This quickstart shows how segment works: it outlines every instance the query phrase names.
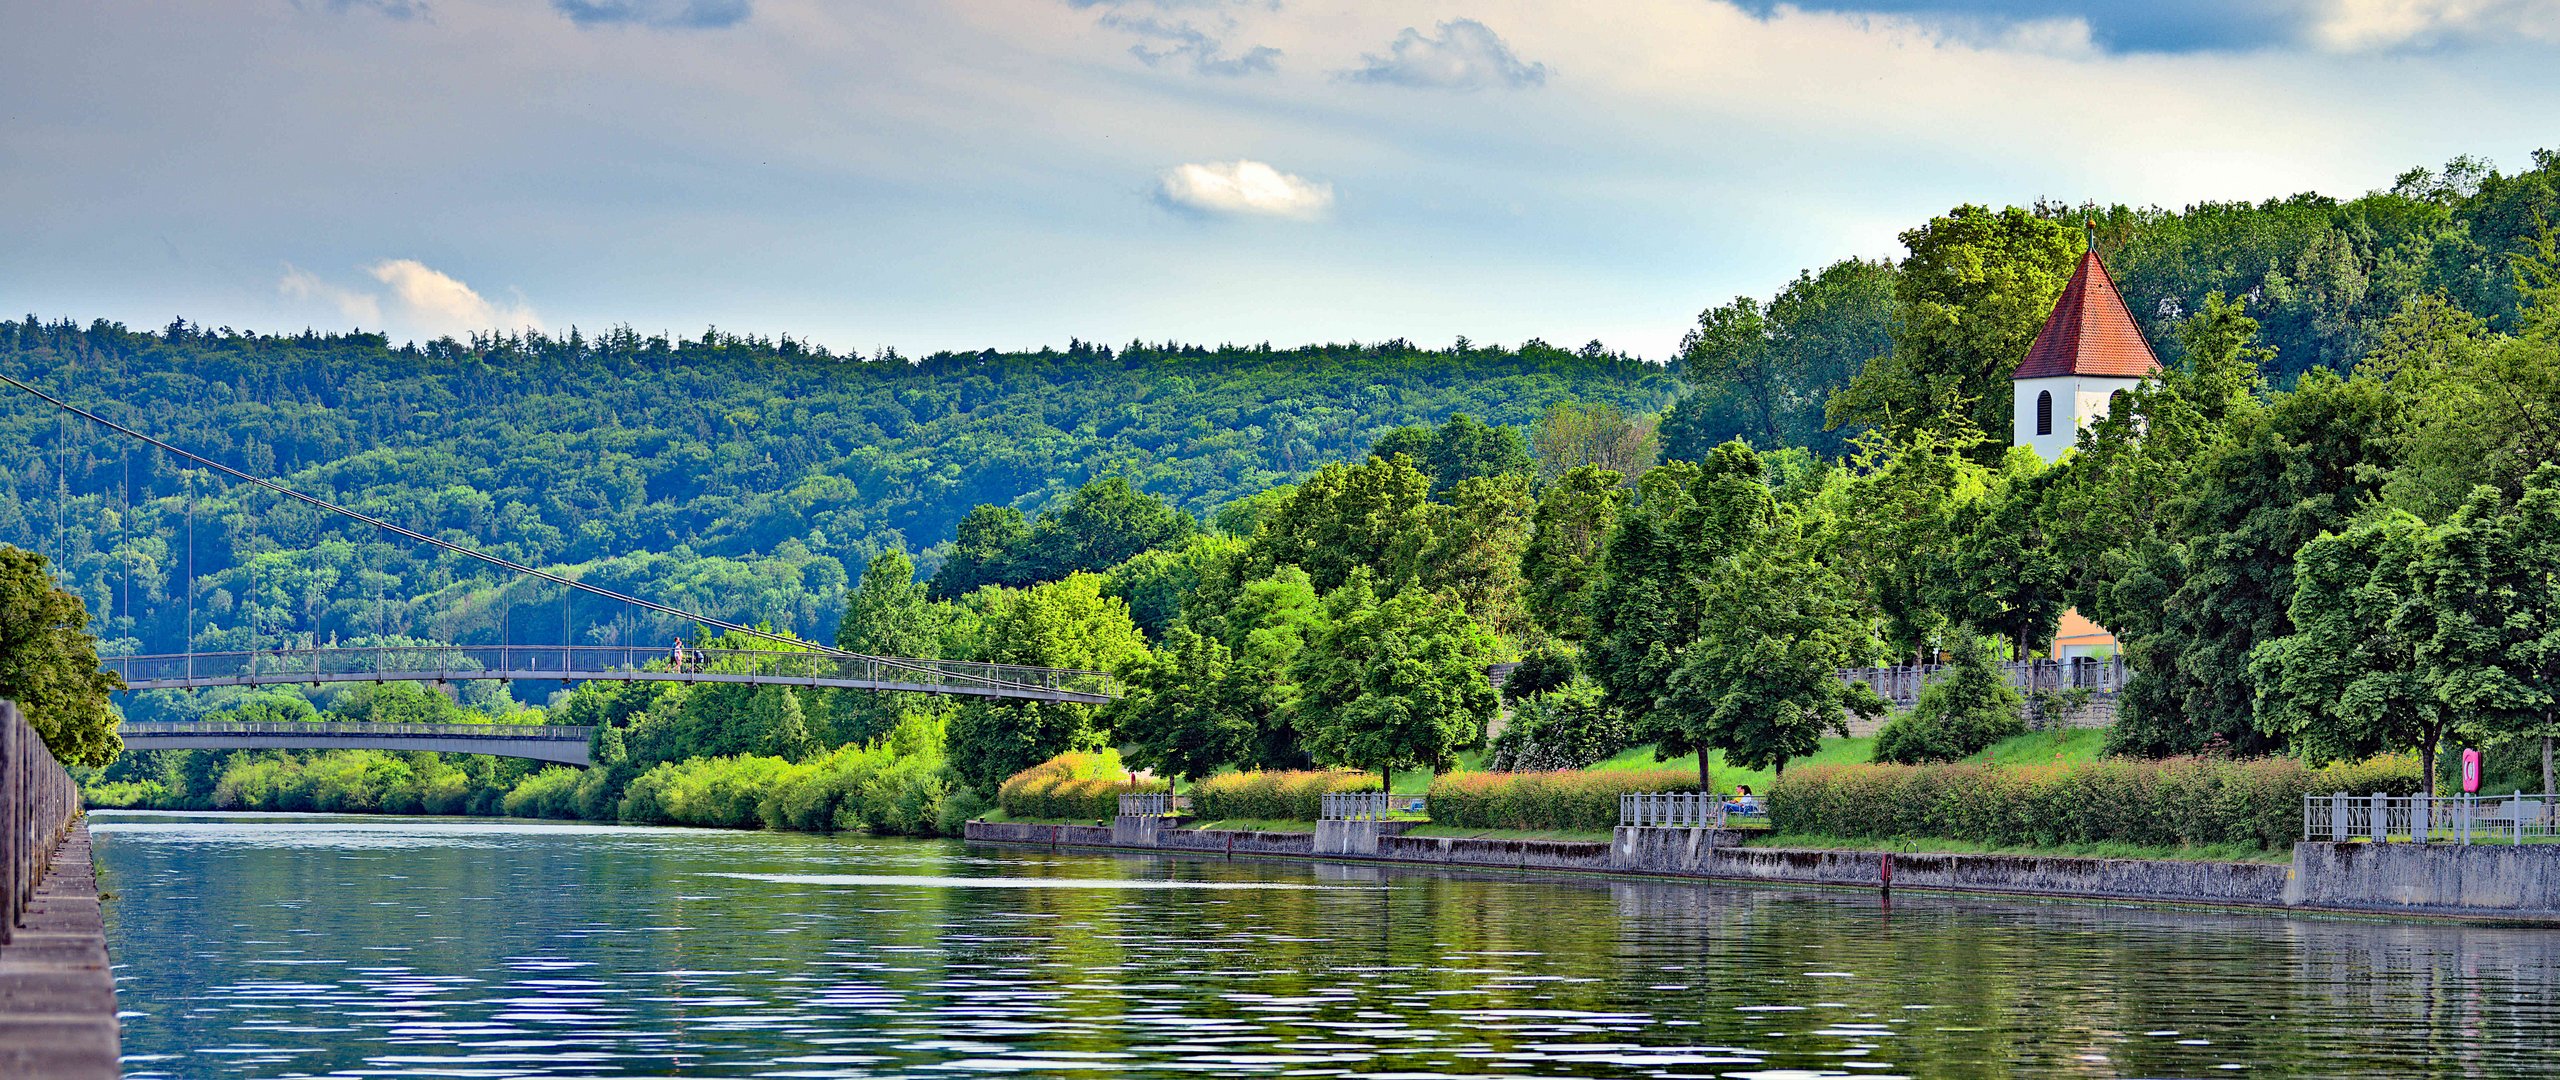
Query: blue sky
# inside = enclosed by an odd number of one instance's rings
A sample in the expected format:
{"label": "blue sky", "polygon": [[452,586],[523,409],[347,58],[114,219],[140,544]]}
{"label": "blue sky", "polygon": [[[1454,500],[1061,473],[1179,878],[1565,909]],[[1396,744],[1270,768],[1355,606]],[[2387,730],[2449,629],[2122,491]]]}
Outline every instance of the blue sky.
{"label": "blue sky", "polygon": [[2261,4],[1902,0],[1375,3],[1355,0],[239,0],[227,1],[0,5],[0,310],[158,326],[169,318],[268,330],[360,326],[410,338],[499,325],[783,332],[845,350],[1017,347],[1085,340],[1585,342],[1664,358],[1699,309],[1843,256],[1896,254],[1895,232],[1957,203],[2092,199],[2156,205],[2384,187],[2399,170],[2470,152],[2513,167],[2560,136],[2560,0],[2310,0]]}

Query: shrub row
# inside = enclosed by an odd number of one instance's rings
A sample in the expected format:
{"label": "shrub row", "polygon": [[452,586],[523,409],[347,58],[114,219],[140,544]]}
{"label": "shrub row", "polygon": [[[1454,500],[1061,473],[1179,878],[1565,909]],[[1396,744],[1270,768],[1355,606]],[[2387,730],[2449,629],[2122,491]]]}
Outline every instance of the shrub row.
{"label": "shrub row", "polygon": [[[957,835],[966,819],[984,807],[938,755],[904,754],[879,745],[844,747],[799,764],[776,757],[747,756],[664,762],[635,777],[626,788],[617,813],[623,821],[731,828],[761,828],[815,832],[863,829],[882,835]],[[525,816],[579,817],[580,791],[588,775],[560,768],[535,774],[508,795],[506,811]]]}
{"label": "shrub row", "polygon": [[1168,786],[1161,780],[1137,780],[1123,766],[1116,750],[1107,749],[1097,752],[1066,752],[1014,775],[999,785],[998,804],[1009,817],[1104,819],[1117,815],[1119,795],[1166,791]]}
{"label": "shrub row", "polygon": [[1345,770],[1241,772],[1211,777],[1194,784],[1190,793],[1194,816],[1204,819],[1316,820],[1321,814],[1321,796],[1330,793],[1379,791],[1382,783],[1376,774]]}
{"label": "shrub row", "polygon": [[1611,829],[1619,822],[1619,795],[1646,792],[1693,792],[1699,789],[1695,771],[1676,769],[1640,770],[1454,773],[1438,777],[1428,791],[1428,809],[1432,823],[1471,828],[1590,831]]}
{"label": "shrub row", "polygon": [[2045,767],[1966,764],[1914,766],[1882,765],[1814,767],[1790,771],[1767,793],[1771,825],[1780,832],[1861,838],[1933,837],[2002,845],[2118,843],[2165,846],[2243,843],[2273,849],[2299,837],[2304,795],[2337,791],[2407,794],[2422,788],[2421,774],[2413,757],[2399,756],[2314,769],[2288,757],[2235,761],[2217,759],[2117,760]]}

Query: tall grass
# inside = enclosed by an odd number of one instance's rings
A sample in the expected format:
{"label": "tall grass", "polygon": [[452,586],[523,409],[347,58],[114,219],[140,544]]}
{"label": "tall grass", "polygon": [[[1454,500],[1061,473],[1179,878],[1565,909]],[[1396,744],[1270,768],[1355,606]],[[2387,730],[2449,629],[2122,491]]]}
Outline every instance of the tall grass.
{"label": "tall grass", "polygon": [[1210,777],[1195,784],[1190,793],[1194,815],[1205,820],[1255,819],[1313,821],[1320,816],[1322,796],[1329,793],[1380,791],[1380,780],[1376,774],[1343,770],[1241,772]]}
{"label": "tall grass", "polygon": [[1008,778],[999,787],[998,804],[1010,818],[1109,818],[1117,814],[1119,794],[1162,792],[1168,789],[1163,780],[1137,780],[1125,769],[1116,750],[1107,749],[1097,752],[1065,752]]}
{"label": "tall grass", "polygon": [[1609,830],[1619,823],[1619,796],[1627,793],[1696,791],[1698,787],[1695,770],[1665,769],[1614,769],[1505,773],[1486,772],[1449,774],[1438,779],[1428,791],[1428,809],[1432,824],[1468,828],[1524,830]]}

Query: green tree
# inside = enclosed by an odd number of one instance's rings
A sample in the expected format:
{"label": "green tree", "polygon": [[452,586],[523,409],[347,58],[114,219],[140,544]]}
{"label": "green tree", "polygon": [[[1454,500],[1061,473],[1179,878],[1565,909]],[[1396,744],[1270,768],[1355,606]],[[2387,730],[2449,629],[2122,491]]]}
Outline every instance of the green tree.
{"label": "green tree", "polygon": [[90,615],[79,597],[54,585],[41,555],[0,544],[0,699],[13,700],[56,758],[66,763],[93,767],[108,764],[122,748],[109,695],[124,688],[120,676],[101,670],[94,636],[86,631]]}
{"label": "green tree", "polygon": [[2009,377],[2027,354],[2083,249],[2077,227],[2013,207],[1998,212],[1966,204],[1900,237],[1910,252],[1894,279],[1897,317],[1891,350],[1874,358],[1828,401],[1826,416],[1830,427],[1861,425],[1898,433],[1964,424],[1989,436],[1988,446],[2004,446],[2013,440]]}
{"label": "green tree", "polygon": [[1728,442],[1700,463],[1671,462],[1648,473],[1606,540],[1590,605],[1591,631],[1582,648],[1582,669],[1601,687],[1608,702],[1645,730],[1668,692],[1683,649],[1700,636],[1706,612],[1705,585],[1722,563],[1737,558],[1776,507],[1760,457],[1741,442]]}
{"label": "green tree", "polygon": [[1319,590],[1328,592],[1346,583],[1355,569],[1366,569],[1378,581],[1391,586],[1420,576],[1422,557],[1432,548],[1435,511],[1430,501],[1431,481],[1406,455],[1355,464],[1329,463],[1299,484],[1287,502],[1264,519],[1239,570],[1259,575],[1284,564],[1303,568]]}
{"label": "green tree", "polygon": [[1539,485],[1551,485],[1573,470],[1592,466],[1631,478],[1654,466],[1660,453],[1656,419],[1649,416],[1632,416],[1614,404],[1567,402],[1552,406],[1533,427],[1530,440],[1537,463]]}
{"label": "green tree", "polygon": [[2560,610],[2560,464],[2545,463],[2526,478],[2521,495],[2511,500],[2489,486],[2478,489],[2452,518],[2428,534],[2416,554],[2412,574],[2413,603],[2397,632],[2417,641],[2417,664],[2445,711],[2485,735],[2550,739],[2560,728]]}
{"label": "green tree", "polygon": [[1852,457],[1821,491],[1815,520],[1824,526],[1814,538],[1826,562],[1844,575],[1882,617],[1885,639],[1898,657],[1914,657],[1934,647],[1945,632],[1951,613],[1942,585],[1958,536],[1960,510],[1985,498],[1992,475],[1972,458],[1981,451],[1980,437],[1958,424],[1952,434],[1916,428],[1896,434],[1880,431],[1860,436]]}
{"label": "green tree", "polygon": [[[981,646],[974,659],[993,663],[1109,671],[1123,671],[1148,656],[1146,645],[1124,602],[1102,596],[1100,576],[1082,572],[1025,589],[983,589],[970,599],[981,608]],[[952,763],[973,788],[990,794],[1009,775],[1067,750],[1097,750],[1109,742],[1096,706],[1072,703],[973,699],[955,709],[947,730]]]}
{"label": "green tree", "polygon": [[1378,770],[1391,787],[1393,769],[1420,767],[1445,770],[1459,752],[1480,745],[1500,701],[1483,673],[1499,648],[1492,635],[1476,624],[1453,596],[1408,589],[1379,599],[1363,572],[1324,599],[1324,623],[1290,669],[1303,694],[1295,704],[1296,722],[1316,761]]}
{"label": "green tree", "polygon": [[1692,390],[1666,413],[1660,425],[1666,455],[1680,460],[1699,460],[1721,443],[1736,438],[1765,449],[1800,445],[1824,454],[1838,453],[1849,431],[1827,431],[1823,415],[1828,398],[1873,359],[1889,351],[1895,314],[1895,268],[1889,263],[1850,259],[1828,266],[1818,275],[1805,271],[1764,306],[1748,296],[1704,312],[1682,342],[1678,368]]}
{"label": "green tree", "polygon": [[1371,447],[1371,456],[1380,461],[1391,461],[1401,455],[1408,458],[1429,477],[1432,496],[1447,497],[1463,480],[1512,474],[1534,474],[1536,465],[1520,432],[1516,428],[1491,426],[1464,413],[1454,414],[1437,427],[1414,426],[1397,429],[1379,437]]}
{"label": "green tree", "polygon": [[1924,584],[1928,605],[1956,625],[2012,643],[2016,657],[2026,659],[2055,636],[2071,582],[2071,568],[2056,545],[2056,525],[2048,516],[2049,492],[2061,473],[2046,468],[2032,449],[2014,446],[1981,494],[1956,506],[1947,527],[1948,544],[1939,555]]}
{"label": "green tree", "polygon": [[1255,753],[1257,738],[1255,687],[1235,677],[1230,651],[1224,643],[1177,624],[1149,659],[1134,666],[1127,677],[1126,696],[1106,707],[1105,720],[1125,740],[1124,751],[1133,763],[1173,778],[1204,778],[1222,767],[1246,762]]}
{"label": "green tree", "polygon": [[1982,638],[1968,633],[1951,642],[1949,670],[1925,687],[1911,712],[1890,719],[1878,733],[1874,754],[1875,761],[1912,764],[1961,760],[2026,730],[2022,713],[2024,699],[2000,670],[1997,651]]}
{"label": "green tree", "polygon": [[1529,538],[1521,559],[1525,603],[1532,619],[1545,633],[1576,642],[1590,634],[1591,620],[1589,606],[1605,540],[1629,496],[1619,473],[1593,466],[1581,466],[1564,473],[1539,493]]}
{"label": "green tree", "polygon": [[2287,609],[2294,632],[2259,644],[2251,655],[2251,677],[2257,689],[2256,718],[2262,729],[2314,763],[2359,759],[2390,750],[2413,749],[2429,763],[2457,714],[2447,708],[2420,659],[2439,636],[2417,572],[2430,534],[2425,523],[2406,513],[2388,513],[2307,542],[2294,557],[2294,587]]}
{"label": "green tree", "polygon": [[1529,543],[1534,506],[1527,475],[1509,473],[1486,477],[1471,477],[1458,483],[1445,506],[1434,506],[1430,544],[1420,563],[1419,587],[1453,594],[1480,623],[1505,641],[1518,642],[1532,637],[1536,630],[1524,602],[1523,554]]}
{"label": "green tree", "polygon": [[1029,583],[1020,564],[1031,546],[1031,527],[1020,510],[1006,506],[978,505],[959,521],[953,544],[931,581],[931,597],[946,600],[965,596],[986,585],[1017,585]]}
{"label": "green tree", "polygon": [[[1664,690],[1638,730],[1655,738],[1659,757],[1698,752],[1701,789],[1712,790],[1708,751],[1722,750],[1727,760],[1747,768],[1782,771],[1787,760],[1812,753],[1825,733],[1845,733],[1848,716],[1879,714],[1886,703],[1864,684],[1844,683],[1838,669],[1870,663],[1880,653],[1869,610],[1852,582],[1815,558],[1806,534],[1822,525],[1802,519],[1815,508],[1781,505],[1764,486],[1756,494],[1737,490],[1719,545],[1723,553],[1707,562],[1699,590],[1702,612],[1696,636],[1681,650]],[[1754,453],[1730,443],[1736,476],[1757,476],[1761,471]]]}

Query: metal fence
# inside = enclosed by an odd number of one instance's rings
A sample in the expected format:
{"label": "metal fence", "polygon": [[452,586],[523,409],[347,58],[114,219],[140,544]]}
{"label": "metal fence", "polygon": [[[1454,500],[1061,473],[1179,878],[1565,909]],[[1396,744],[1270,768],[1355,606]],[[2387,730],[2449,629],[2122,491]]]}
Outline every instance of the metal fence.
{"label": "metal fence", "polygon": [[1761,827],[1766,825],[1765,811],[1757,798],[1748,801],[1692,792],[1621,794],[1619,802],[1619,825],[1631,827],[1707,828]]}
{"label": "metal fence", "polygon": [[426,724],[316,721],[250,722],[199,721],[195,722],[125,722],[117,728],[121,736],[221,735],[236,734],[340,736],[393,736],[439,738],[516,739],[575,742],[587,742],[595,730],[588,726],[508,724]]}
{"label": "metal fence", "polygon": [[2527,842],[2560,836],[2554,802],[2516,792],[2507,796],[2457,795],[2447,796],[2338,793],[2304,796],[2304,840],[2338,842],[2359,840],[2378,843],[2428,843]]}
{"label": "metal fence", "polygon": [[1126,794],[1118,796],[1118,815],[1126,817],[1159,817],[1176,816],[1188,813],[1191,808],[1191,797],[1164,793]]}
{"label": "metal fence", "polygon": [[[2081,658],[2070,660],[2041,660],[2005,663],[2001,666],[2009,684],[2022,692],[2083,689],[2096,694],[2112,694],[2120,691],[2132,673],[2121,658]],[[1838,676],[1845,682],[1865,682],[1879,694],[1903,706],[1915,704],[1924,686],[1944,676],[1950,665],[1926,664],[1842,669]]]}
{"label": "metal fence", "polygon": [[826,653],[627,646],[430,645],[426,646],[339,647],[104,657],[101,664],[139,689],[207,685],[359,680],[373,676],[471,680],[476,679],[579,680],[603,677],[693,678],[717,682],[721,676],[871,685],[877,688],[1019,696],[1068,695],[1110,699],[1122,693],[1118,681],[1106,672],[941,660],[859,656]]}
{"label": "metal fence", "polygon": [[1320,797],[1320,820],[1378,821],[1398,812],[1420,814],[1426,810],[1425,798],[1419,796],[1393,795],[1382,792],[1323,793]]}
{"label": "metal fence", "polygon": [[0,944],[11,942],[19,918],[48,870],[52,854],[80,812],[80,796],[74,783],[12,701],[0,701]]}

